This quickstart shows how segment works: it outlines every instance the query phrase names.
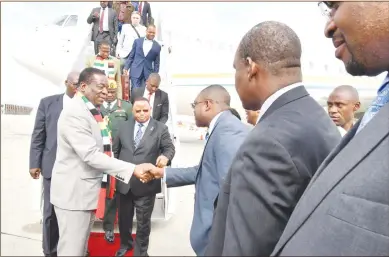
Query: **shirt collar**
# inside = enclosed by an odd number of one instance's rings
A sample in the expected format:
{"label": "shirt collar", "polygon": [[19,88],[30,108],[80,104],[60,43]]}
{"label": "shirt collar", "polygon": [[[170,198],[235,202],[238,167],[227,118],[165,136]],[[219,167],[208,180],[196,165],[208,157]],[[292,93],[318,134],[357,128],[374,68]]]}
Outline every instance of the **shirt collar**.
{"label": "shirt collar", "polygon": [[218,119],[221,115],[223,112],[221,112],[215,116],[211,121],[208,129],[208,134],[209,136],[212,132]]}
{"label": "shirt collar", "polygon": [[[116,104],[117,100],[116,98],[115,100],[111,102],[111,108]],[[108,102],[104,101],[103,104],[103,105],[106,109],[108,106]]]}
{"label": "shirt collar", "polygon": [[378,92],[379,93],[383,90],[389,85],[389,71],[388,73],[382,84],[379,89]]}
{"label": "shirt collar", "polygon": [[293,89],[302,85],[302,82],[297,82],[299,83],[295,83],[280,89],[281,90],[276,91],[276,92],[266,99],[261,108],[260,111],[257,121],[257,124],[260,120],[262,116],[263,117],[264,114],[270,107],[280,96],[289,91]]}
{"label": "shirt collar", "polygon": [[154,42],[152,41],[154,40],[150,40],[146,38],[148,37],[144,37],[144,41]]}

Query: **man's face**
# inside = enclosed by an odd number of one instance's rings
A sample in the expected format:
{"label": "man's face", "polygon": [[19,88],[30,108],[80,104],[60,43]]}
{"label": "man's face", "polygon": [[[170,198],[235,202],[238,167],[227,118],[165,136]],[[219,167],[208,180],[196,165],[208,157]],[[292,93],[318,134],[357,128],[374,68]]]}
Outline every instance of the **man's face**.
{"label": "man's face", "polygon": [[99,74],[95,74],[91,82],[92,83],[87,84],[85,83],[81,83],[80,88],[81,91],[93,105],[97,107],[103,104],[107,97],[108,91],[107,92],[108,84],[108,79],[105,75]]}
{"label": "man's face", "polygon": [[133,114],[134,118],[137,122],[142,123],[146,122],[150,119],[151,109],[150,104],[146,101],[137,101],[134,103],[133,110]]}
{"label": "man's face", "polygon": [[66,89],[67,93],[71,95],[71,96],[75,96],[73,95],[75,94],[77,90],[76,85],[78,82],[78,77],[79,79],[78,75],[77,77],[75,76],[73,76],[71,77],[65,81]]}
{"label": "man's face", "polygon": [[207,126],[206,122],[206,118],[210,109],[209,102],[200,96],[198,96],[192,104],[191,104],[194,111],[194,115],[197,128],[198,127],[205,127]]}
{"label": "man's face", "polygon": [[233,67],[234,65],[235,73],[235,87],[244,108],[244,109],[251,110],[256,110],[260,109],[259,102],[255,97],[255,95],[252,91],[250,85],[249,76],[248,69],[249,71],[249,66],[245,64],[245,60],[240,57],[239,52],[238,50],[235,55],[234,62]]}
{"label": "man's face", "polygon": [[389,5],[384,2],[330,2],[329,14],[330,18],[325,27],[325,36],[331,38],[336,49],[335,54],[336,58],[342,60],[348,73],[355,76],[363,75],[374,76],[388,69],[389,65]]}
{"label": "man's face", "polygon": [[111,88],[107,89],[107,94],[106,101],[109,102],[114,102],[112,101],[116,100],[117,96],[117,88]]}
{"label": "man's face", "polygon": [[133,14],[131,17],[131,23],[135,26],[139,25],[140,21],[140,16],[137,14]]}
{"label": "man's face", "polygon": [[330,117],[336,125],[342,127],[354,119],[354,113],[358,110],[360,106],[359,102],[355,102],[346,91],[334,91],[329,97],[327,101],[328,113]]}
{"label": "man's face", "polygon": [[157,80],[159,79],[153,78],[149,78],[146,82],[146,86],[147,90],[151,93],[155,93],[159,87],[160,83],[161,82]]}
{"label": "man's face", "polygon": [[106,8],[108,5],[108,1],[100,1],[100,5],[102,8]]}
{"label": "man's face", "polygon": [[246,119],[249,124],[255,125],[257,122],[259,114],[259,111],[245,110],[246,114]]}
{"label": "man's face", "polygon": [[103,58],[105,59],[109,57],[110,51],[110,46],[106,45],[101,45],[99,48],[99,55]]}
{"label": "man's face", "polygon": [[155,27],[151,26],[149,26],[146,31],[146,38],[150,40],[153,40],[155,37],[156,31]]}

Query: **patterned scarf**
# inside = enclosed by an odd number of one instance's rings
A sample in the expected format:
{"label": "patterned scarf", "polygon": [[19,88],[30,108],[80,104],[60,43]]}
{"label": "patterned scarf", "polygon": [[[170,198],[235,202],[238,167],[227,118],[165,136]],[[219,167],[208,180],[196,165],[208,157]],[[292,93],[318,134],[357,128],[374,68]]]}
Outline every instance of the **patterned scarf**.
{"label": "patterned scarf", "polygon": [[[111,132],[107,124],[107,120],[103,118],[101,114],[96,108],[81,92],[76,92],[76,96],[80,97],[86,105],[98,124],[100,128],[101,134],[103,141],[103,145],[104,153],[110,157],[112,157],[112,146],[111,148],[112,141],[111,136]],[[112,199],[113,197],[115,187],[115,183],[116,181],[114,177],[110,176],[109,177],[109,182],[108,186],[106,182],[102,182],[102,188],[106,188],[106,192],[107,198]]]}
{"label": "patterned scarf", "polygon": [[111,56],[110,56],[106,59],[103,58],[99,55],[97,55],[95,60],[93,64],[93,67],[101,70],[104,71],[109,80],[115,80],[115,65],[114,58]]}

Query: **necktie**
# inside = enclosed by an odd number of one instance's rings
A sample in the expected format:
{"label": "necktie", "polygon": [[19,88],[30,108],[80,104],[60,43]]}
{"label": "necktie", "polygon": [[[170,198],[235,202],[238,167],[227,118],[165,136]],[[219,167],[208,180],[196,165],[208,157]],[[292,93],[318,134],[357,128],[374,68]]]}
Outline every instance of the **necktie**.
{"label": "necktie", "polygon": [[108,112],[109,111],[111,110],[111,102],[108,102],[107,105]]}
{"label": "necktie", "polygon": [[389,102],[389,82],[387,82],[385,86],[379,92],[376,98],[368,109],[363,117],[361,122],[358,128],[357,133],[359,133],[361,129],[363,129],[366,125],[378,112],[385,104]]}
{"label": "necktie", "polygon": [[207,131],[205,137],[206,142],[207,141],[209,137],[209,131]]}
{"label": "necktie", "polygon": [[151,100],[152,93],[149,93],[148,96],[148,100],[150,103],[150,98]]}
{"label": "necktie", "polygon": [[105,7],[104,9],[103,7],[102,12],[99,22],[99,32],[102,33],[103,33],[103,23],[104,19]]}
{"label": "necktie", "polygon": [[138,130],[135,137],[134,143],[135,149],[137,148],[139,144],[142,137],[143,132],[142,131],[143,124],[139,123],[138,126]]}
{"label": "necktie", "polygon": [[142,14],[142,9],[143,5],[141,1],[139,1],[139,5],[138,10],[139,8],[139,13]]}

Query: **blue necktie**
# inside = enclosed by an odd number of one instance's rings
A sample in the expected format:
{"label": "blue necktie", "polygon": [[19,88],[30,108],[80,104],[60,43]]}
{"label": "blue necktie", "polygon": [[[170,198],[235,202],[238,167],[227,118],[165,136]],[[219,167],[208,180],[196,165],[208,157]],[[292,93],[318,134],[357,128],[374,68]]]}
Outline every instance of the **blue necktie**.
{"label": "blue necktie", "polygon": [[205,137],[205,141],[207,141],[209,137],[209,131],[207,131]]}
{"label": "blue necktie", "polygon": [[376,98],[366,112],[362,119],[357,131],[357,133],[366,126],[366,125],[378,112],[385,104],[389,102],[389,81],[387,78],[387,81],[381,88]]}
{"label": "blue necktie", "polygon": [[134,143],[135,149],[137,148],[139,144],[142,137],[143,132],[142,131],[143,124],[139,123],[138,126],[139,127],[135,137]]}

